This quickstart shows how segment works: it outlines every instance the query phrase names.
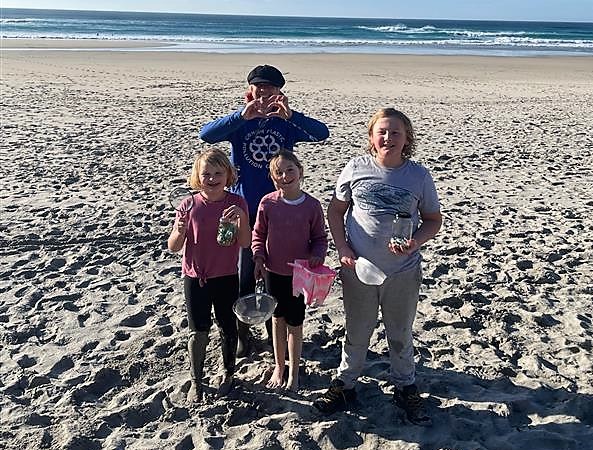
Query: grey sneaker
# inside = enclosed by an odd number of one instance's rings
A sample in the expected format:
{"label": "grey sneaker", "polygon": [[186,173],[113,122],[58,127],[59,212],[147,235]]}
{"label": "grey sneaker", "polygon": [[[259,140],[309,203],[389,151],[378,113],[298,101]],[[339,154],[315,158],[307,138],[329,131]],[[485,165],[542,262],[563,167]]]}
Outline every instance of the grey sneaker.
{"label": "grey sneaker", "polygon": [[354,388],[350,389],[345,389],[343,380],[335,379],[331,383],[329,389],[316,400],[313,402],[313,406],[319,411],[325,414],[333,414],[334,412],[347,410],[356,399],[356,393]]}
{"label": "grey sneaker", "polygon": [[393,398],[397,406],[404,410],[407,420],[416,425],[424,426],[428,426],[432,425],[432,421],[425,409],[423,405],[423,401],[418,392],[417,386],[413,384],[399,389],[396,388],[393,395]]}

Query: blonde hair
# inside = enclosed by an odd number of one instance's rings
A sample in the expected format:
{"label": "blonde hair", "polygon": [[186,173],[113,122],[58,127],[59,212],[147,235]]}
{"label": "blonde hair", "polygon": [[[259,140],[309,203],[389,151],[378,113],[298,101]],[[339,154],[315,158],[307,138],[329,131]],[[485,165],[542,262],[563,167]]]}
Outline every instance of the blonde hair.
{"label": "blonde hair", "polygon": [[201,185],[199,176],[202,168],[205,164],[209,164],[213,166],[219,167],[225,170],[227,174],[226,188],[227,188],[235,184],[237,180],[237,175],[236,170],[230,161],[225,152],[217,149],[212,149],[198,155],[194,161],[191,173],[187,180],[191,188],[198,190],[202,190],[203,186]]}
{"label": "blonde hair", "polygon": [[299,169],[300,175],[301,182],[304,176],[304,169],[302,164],[295,154],[291,151],[285,149],[281,149],[276,153],[270,161],[269,168],[269,172],[273,181],[274,179],[274,173],[278,170],[278,166],[280,159],[284,159],[292,163]]}
{"label": "blonde hair", "polygon": [[368,123],[368,136],[369,138],[367,147],[367,151],[374,156],[376,152],[371,140],[373,128],[378,120],[384,118],[394,117],[402,121],[405,129],[407,141],[402,150],[402,159],[410,159],[414,154],[416,147],[416,139],[414,130],[410,119],[402,112],[393,108],[383,108],[375,112]]}

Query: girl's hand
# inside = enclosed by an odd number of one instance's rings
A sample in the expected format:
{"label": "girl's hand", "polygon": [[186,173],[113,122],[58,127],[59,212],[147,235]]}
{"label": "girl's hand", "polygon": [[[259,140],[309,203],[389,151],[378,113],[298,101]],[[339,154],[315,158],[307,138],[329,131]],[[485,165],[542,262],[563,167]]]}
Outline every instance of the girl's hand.
{"label": "girl's hand", "polygon": [[248,215],[248,213],[240,207],[236,205],[231,205],[222,212],[221,220],[230,222],[235,224],[237,228],[236,241],[240,247],[245,248],[249,247],[251,244],[251,230]]}
{"label": "girl's hand", "polygon": [[355,253],[352,250],[349,245],[343,245],[337,249],[340,262],[342,266],[354,269],[356,257]]}
{"label": "girl's hand", "polygon": [[397,255],[404,255],[409,256],[420,247],[418,243],[415,239],[411,239],[407,241],[406,245],[396,245],[390,242],[388,245],[389,250]]}
{"label": "girl's hand", "polygon": [[247,219],[245,211],[236,205],[232,205],[224,210],[221,217],[225,220],[231,222],[238,222],[239,220],[243,220]]}
{"label": "girl's hand", "polygon": [[176,221],[174,225],[174,231],[175,231],[181,235],[185,235],[185,234],[187,230],[187,223],[186,216],[182,214]]}
{"label": "girl's hand", "polygon": [[308,263],[310,267],[317,267],[323,264],[325,258],[317,256],[312,256],[308,259]]}
{"label": "girl's hand", "polygon": [[167,246],[169,250],[176,253],[182,250],[186,240],[187,222],[187,216],[184,214],[177,217],[174,223],[169,237],[167,242]]}
{"label": "girl's hand", "polygon": [[254,258],[254,277],[256,281],[260,279],[266,278],[265,277],[265,275],[266,271],[264,267],[264,259],[261,257],[258,257]]}

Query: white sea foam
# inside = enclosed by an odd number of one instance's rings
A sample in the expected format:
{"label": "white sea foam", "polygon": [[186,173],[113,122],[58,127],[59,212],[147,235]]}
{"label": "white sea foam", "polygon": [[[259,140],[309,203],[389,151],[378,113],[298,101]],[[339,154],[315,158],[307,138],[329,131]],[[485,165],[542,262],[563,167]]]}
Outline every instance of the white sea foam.
{"label": "white sea foam", "polygon": [[419,20],[335,19],[282,18],[266,17],[259,18],[234,16],[229,18],[222,16],[100,12],[58,12],[15,14],[1,18],[2,38],[135,40],[164,41],[172,43],[189,43],[196,47],[215,47],[223,49],[249,48],[253,51],[290,51],[321,52],[332,51],[357,52],[365,49],[371,52],[389,52],[403,48],[430,54],[430,49],[448,48],[461,51],[479,49],[485,54],[491,49],[538,51],[552,49],[557,52],[579,51],[591,55],[593,47],[593,31],[588,24],[559,24],[539,23]]}
{"label": "white sea foam", "polygon": [[387,39],[367,40],[363,39],[299,38],[270,38],[200,37],[185,35],[166,35],[162,36],[146,35],[139,35],[132,37],[123,34],[105,33],[70,34],[58,33],[40,33],[20,33],[4,34],[1,38],[54,39],[92,39],[115,40],[134,40],[201,43],[205,44],[234,45],[261,45],[271,47],[289,47],[294,46],[305,47],[309,46],[317,48],[327,46],[350,47],[387,47],[410,46],[429,47],[433,46],[484,47],[498,47],[503,46],[537,48],[574,48],[593,49],[593,42],[582,40],[561,40],[506,36],[494,36],[488,39],[477,40],[471,39],[451,39],[401,40]]}
{"label": "white sea foam", "polygon": [[31,18],[0,18],[0,24],[19,24],[24,23],[22,24],[31,23],[47,22],[49,21],[45,19]]}

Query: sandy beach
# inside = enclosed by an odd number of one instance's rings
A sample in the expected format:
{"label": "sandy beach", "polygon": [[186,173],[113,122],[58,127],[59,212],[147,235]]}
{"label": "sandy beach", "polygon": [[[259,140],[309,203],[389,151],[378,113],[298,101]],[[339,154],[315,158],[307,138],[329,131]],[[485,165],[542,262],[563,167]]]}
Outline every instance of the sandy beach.
{"label": "sandy beach", "polygon": [[[105,51],[95,42],[73,52],[67,43],[3,40],[1,53],[0,222],[0,449],[268,449],[400,449],[585,450],[593,443],[593,131],[593,57],[491,57],[309,54],[301,55],[216,54],[148,51],[139,47]],[[322,417],[311,408],[311,400],[324,391],[339,365],[344,319],[338,283],[322,307],[306,310],[301,387],[298,393],[268,390],[262,380],[273,359],[259,326],[256,353],[238,360],[237,381],[228,398],[217,398],[214,387],[223,373],[217,329],[212,328],[206,380],[211,387],[200,405],[186,404],[190,380],[186,345],[188,330],[180,274],[180,256],[166,251],[166,241],[175,214],[166,199],[170,190],[185,181],[196,152],[212,147],[197,140],[200,126],[241,106],[249,69],[265,62],[283,70],[290,107],[326,122],[332,135],[322,144],[300,144],[296,149],[305,166],[305,189],[327,206],[339,172],[349,159],[364,152],[367,120],[378,107],[393,106],[410,115],[420,141],[416,159],[429,168],[438,188],[445,220],[440,234],[425,246],[421,300],[414,329],[418,380],[434,422],[430,429],[410,425],[392,402],[385,328],[379,321],[358,390],[358,403],[352,411]],[[327,264],[338,267],[335,249],[331,244]]]}

